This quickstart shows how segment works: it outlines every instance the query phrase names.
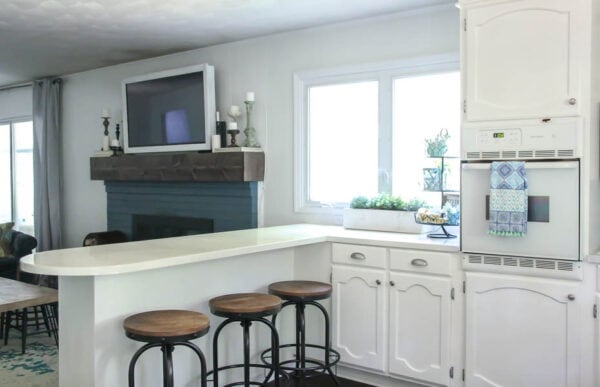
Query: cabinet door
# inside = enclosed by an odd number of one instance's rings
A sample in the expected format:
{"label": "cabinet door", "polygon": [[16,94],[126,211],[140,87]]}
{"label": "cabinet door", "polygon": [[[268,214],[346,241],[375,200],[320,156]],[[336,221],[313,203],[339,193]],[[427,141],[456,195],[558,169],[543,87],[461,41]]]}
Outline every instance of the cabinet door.
{"label": "cabinet door", "polygon": [[579,115],[581,47],[585,38],[581,32],[581,20],[578,1],[566,0],[523,0],[470,8],[466,8],[465,61],[463,72],[466,77],[466,117],[468,121],[567,116]]}
{"label": "cabinet door", "polygon": [[333,291],[332,305],[333,333],[333,345],[340,353],[342,362],[350,365],[354,365],[383,372],[385,365],[386,344],[384,339],[386,334],[385,295],[385,272],[381,270],[334,266],[332,275]]}
{"label": "cabinet door", "polygon": [[390,273],[390,346],[389,369],[392,373],[444,385],[450,383],[449,372],[450,367],[451,297],[452,284],[450,278],[444,278],[414,274]]}
{"label": "cabinet door", "polygon": [[469,387],[484,386],[579,386],[579,334],[581,319],[581,308],[578,303],[580,287],[579,283],[547,279],[472,273],[466,273],[466,383]]}

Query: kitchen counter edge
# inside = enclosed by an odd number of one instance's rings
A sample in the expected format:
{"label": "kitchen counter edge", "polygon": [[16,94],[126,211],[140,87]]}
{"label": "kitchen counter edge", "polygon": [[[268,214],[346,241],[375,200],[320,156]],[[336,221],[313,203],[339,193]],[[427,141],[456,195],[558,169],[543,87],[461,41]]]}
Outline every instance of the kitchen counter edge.
{"label": "kitchen counter edge", "polygon": [[96,276],[129,273],[226,258],[250,254],[327,242],[368,245],[387,247],[458,253],[460,244],[457,239],[436,240],[427,238],[426,234],[408,234],[344,229],[339,226],[329,226],[305,224],[299,224],[251,229],[155,240],[55,250],[31,254],[21,259],[21,270],[36,274],[64,276]]}

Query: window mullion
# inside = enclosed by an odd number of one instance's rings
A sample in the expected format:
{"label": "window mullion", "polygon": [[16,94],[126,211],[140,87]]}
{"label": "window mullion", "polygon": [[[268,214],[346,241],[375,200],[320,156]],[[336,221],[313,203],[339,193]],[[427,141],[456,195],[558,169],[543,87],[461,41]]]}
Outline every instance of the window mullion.
{"label": "window mullion", "polygon": [[16,210],[16,188],[15,179],[16,181],[15,166],[16,164],[15,159],[16,155],[15,148],[14,121],[11,121],[9,124],[10,157],[10,184],[11,206],[11,221],[17,223],[15,220]]}
{"label": "window mullion", "polygon": [[392,110],[393,84],[391,74],[387,73],[382,73],[379,77],[379,131],[378,154],[378,188],[379,192],[383,192],[392,193],[392,179],[393,147],[392,128],[393,124]]}

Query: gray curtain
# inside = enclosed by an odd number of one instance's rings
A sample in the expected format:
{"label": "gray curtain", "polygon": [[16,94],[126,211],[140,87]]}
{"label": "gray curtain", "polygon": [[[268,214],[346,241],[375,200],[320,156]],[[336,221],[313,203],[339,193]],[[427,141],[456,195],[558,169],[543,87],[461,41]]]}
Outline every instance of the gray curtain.
{"label": "gray curtain", "polygon": [[62,244],[61,225],[61,144],[61,79],[56,77],[33,81],[33,125],[34,135],[33,158],[34,182],[34,213],[35,235],[38,241],[37,251],[43,251],[61,248]]}

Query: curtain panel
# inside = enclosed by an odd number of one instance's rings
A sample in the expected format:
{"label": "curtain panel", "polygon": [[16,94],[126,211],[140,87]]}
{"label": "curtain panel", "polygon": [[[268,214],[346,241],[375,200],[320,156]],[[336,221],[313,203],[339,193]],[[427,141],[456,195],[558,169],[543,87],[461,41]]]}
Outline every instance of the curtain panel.
{"label": "curtain panel", "polygon": [[61,79],[56,77],[33,81],[33,125],[34,135],[33,158],[34,182],[34,215],[35,235],[38,241],[37,251],[43,251],[62,248],[61,219],[61,141]]}

